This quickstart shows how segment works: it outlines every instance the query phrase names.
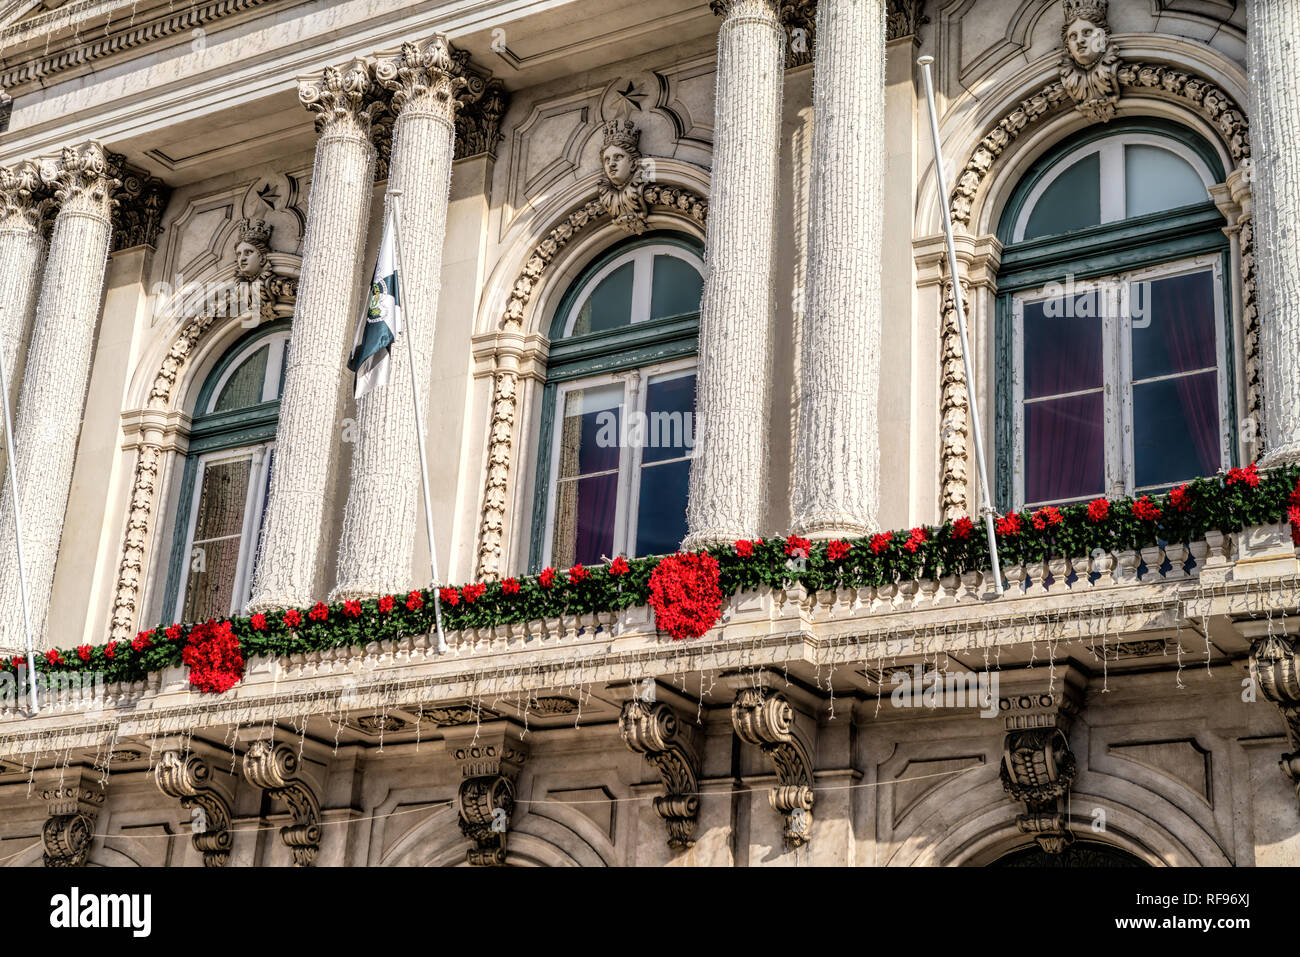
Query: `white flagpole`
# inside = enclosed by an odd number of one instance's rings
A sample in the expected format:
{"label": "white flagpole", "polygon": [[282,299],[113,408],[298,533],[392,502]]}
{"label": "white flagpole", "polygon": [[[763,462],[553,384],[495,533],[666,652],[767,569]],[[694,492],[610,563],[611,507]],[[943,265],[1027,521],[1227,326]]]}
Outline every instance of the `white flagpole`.
{"label": "white flagpole", "polygon": [[445,653],[447,649],[442,620],[439,579],[429,485],[424,427],[416,379],[415,356],[413,345],[413,320],[415,313],[413,306],[408,308],[405,287],[407,276],[404,266],[400,228],[400,206],[399,199],[402,191],[398,189],[389,191],[391,202],[389,209],[394,235],[398,277],[398,291],[403,323],[403,333],[407,346],[411,389],[413,399],[420,464],[427,539],[430,557],[431,582],[434,598],[438,653]]}
{"label": "white flagpole", "polygon": [[984,517],[996,592],[999,596],[1005,592],[1000,566],[993,519],[995,512],[992,506],[975,385],[972,369],[953,232],[948,201],[949,194],[944,171],[940,136],[930,68],[935,58],[927,55],[919,58],[916,63],[922,67],[932,135],[939,197],[946,243],[950,278],[954,285],[954,300],[961,342],[973,434],[983,500],[981,510]]}
{"label": "white flagpole", "polygon": [[[22,547],[22,527],[19,488],[16,475],[15,456],[8,394],[9,390],[4,358],[0,354],[0,394],[3,400],[4,428],[14,521],[20,594],[25,628],[30,709],[34,716],[39,710],[38,704],[33,635],[30,617]],[[0,317],[6,308],[0,304]]]}

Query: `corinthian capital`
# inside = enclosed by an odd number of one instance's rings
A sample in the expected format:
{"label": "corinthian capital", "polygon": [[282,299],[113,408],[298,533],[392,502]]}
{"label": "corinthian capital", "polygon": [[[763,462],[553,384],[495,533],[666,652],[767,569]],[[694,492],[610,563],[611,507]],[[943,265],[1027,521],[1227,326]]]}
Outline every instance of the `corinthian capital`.
{"label": "corinthian capital", "polygon": [[768,16],[775,15],[778,10],[778,3],[774,0],[710,0],[709,7],[714,14],[725,18],[731,16],[742,16],[746,14]]}
{"label": "corinthian capital", "polygon": [[44,183],[52,189],[54,197],[63,210],[78,208],[107,217],[111,209],[114,191],[121,183],[114,176],[105,151],[98,143],[88,142],[77,146],[64,148],[58,161],[42,163],[40,176]]}
{"label": "corinthian capital", "polygon": [[49,204],[49,193],[41,178],[39,165],[28,160],[10,167],[0,167],[0,228],[22,227],[34,230],[39,227],[43,213]]}
{"label": "corinthian capital", "polygon": [[444,110],[447,116],[452,116],[459,103],[456,95],[468,84],[463,74],[468,55],[455,50],[444,35],[437,34],[422,44],[406,42],[397,55],[379,57],[375,67],[375,78],[383,87],[392,92],[392,111],[399,114],[408,103],[416,102]]}
{"label": "corinthian capital", "polygon": [[366,130],[377,105],[374,95],[376,90],[370,65],[364,59],[356,58],[342,68],[333,66],[325,68],[320,77],[300,80],[298,86],[299,101],[309,110],[316,113],[316,129],[319,134],[339,122],[351,122]]}

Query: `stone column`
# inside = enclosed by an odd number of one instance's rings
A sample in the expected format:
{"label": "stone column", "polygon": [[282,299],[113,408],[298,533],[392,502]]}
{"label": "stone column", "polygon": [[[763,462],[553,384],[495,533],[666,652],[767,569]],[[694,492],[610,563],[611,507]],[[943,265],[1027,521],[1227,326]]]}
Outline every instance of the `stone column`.
{"label": "stone column", "polygon": [[780,124],[785,37],[773,0],[712,0],[711,9],[724,17],[719,31],[715,107],[715,133],[709,216],[706,229],[706,270],[700,320],[696,418],[697,442],[689,480],[687,548],[759,536],[765,511],[768,473],[767,445]]}
{"label": "stone column", "polygon": [[380,59],[375,75],[392,93],[392,108],[396,112],[388,188],[401,191],[401,296],[405,331],[392,346],[388,385],[364,395],[357,403],[358,440],[354,450],[338,560],[338,583],[331,600],[343,600],[404,591],[419,583],[411,570],[421,506],[420,469],[406,335],[413,332],[417,389],[426,416],[455,138],[456,91],[465,84],[445,37],[438,35],[422,47],[407,43],[397,57]]}
{"label": "stone column", "polygon": [[821,538],[861,535],[877,527],[879,452],[877,397],[880,364],[885,82],[885,13],[883,0],[820,0],[817,11],[814,65],[814,127],[806,322],[801,349],[800,411],[793,497],[794,527],[804,535]]}
{"label": "stone column", "polygon": [[[98,144],[90,143],[63,150],[60,162],[42,167],[42,176],[53,188],[60,210],[55,221],[19,399],[15,428],[16,470],[21,492],[25,572],[33,627],[38,645],[45,646],[44,629],[73,470],[111,236],[112,193],[118,182],[110,176],[104,151]],[[0,634],[8,643],[21,644],[24,631],[16,557],[11,487],[6,478],[0,502],[0,596]]]}
{"label": "stone column", "polygon": [[1267,449],[1262,461],[1266,466],[1300,462],[1300,226],[1300,154],[1295,146],[1300,139],[1300,74],[1295,70],[1300,33],[1300,3],[1295,0],[1251,0],[1248,9],[1247,35],[1249,72],[1248,79],[1256,219],[1255,239],[1260,313],[1264,427]]}
{"label": "stone column", "polygon": [[40,230],[43,211],[48,203],[45,186],[41,181],[37,164],[25,162],[9,168],[0,168],[0,309],[0,347],[12,403],[17,398],[18,386],[15,377],[22,343],[26,337],[40,283],[40,273],[47,247]]}
{"label": "stone column", "polygon": [[344,69],[327,68],[321,79],[300,81],[298,98],[317,115],[318,138],[303,245],[303,260],[288,355],[267,508],[250,606],[253,611],[310,603],[324,596],[320,579],[333,480],[340,446],[343,391],[351,377],[345,362],[359,312],[358,279],[363,263],[376,156],[370,137],[371,116],[375,106],[370,65],[356,59]]}

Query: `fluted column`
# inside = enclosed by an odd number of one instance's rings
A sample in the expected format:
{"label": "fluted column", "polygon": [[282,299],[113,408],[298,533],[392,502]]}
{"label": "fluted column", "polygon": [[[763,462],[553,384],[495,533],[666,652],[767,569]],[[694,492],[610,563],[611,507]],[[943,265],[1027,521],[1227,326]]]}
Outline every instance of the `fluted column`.
{"label": "fluted column", "polygon": [[49,201],[45,184],[40,180],[38,164],[25,162],[12,167],[0,168],[0,310],[0,348],[7,380],[11,389],[11,400],[16,398],[17,386],[14,379],[18,355],[34,309],[47,247],[40,230],[42,214]]}
{"label": "fluted column", "polygon": [[1300,461],[1300,225],[1300,119],[1300,73],[1296,68],[1300,37],[1300,0],[1250,0],[1247,29],[1251,131],[1256,217],[1255,240],[1260,318],[1264,426],[1267,446],[1263,464],[1276,465]]}
{"label": "fluted column", "polygon": [[338,582],[333,601],[404,591],[416,583],[412,569],[420,500],[420,470],[406,335],[413,332],[416,380],[422,408],[428,410],[428,396],[455,137],[456,90],[463,85],[445,37],[437,36],[421,48],[407,43],[399,56],[378,61],[375,75],[392,93],[392,107],[396,114],[389,174],[389,190],[400,190],[402,252],[401,297],[406,332],[393,344],[388,385],[364,395],[357,404],[358,437],[353,457],[338,560]]}
{"label": "fluted column", "polygon": [[800,408],[793,497],[794,526],[803,534],[827,538],[862,534],[877,527],[879,453],[877,414],[881,325],[881,267],[883,214],[885,13],[883,0],[818,0],[814,64],[814,125],[806,324],[801,347]]}
{"label": "fluted column", "polygon": [[714,150],[706,244],[706,271],[700,319],[695,456],[690,470],[687,548],[760,535],[767,494],[767,447],[779,145],[785,35],[772,0],[713,0],[710,7],[723,17],[718,39]]}
{"label": "fluted column", "polygon": [[318,138],[303,246],[302,267],[289,347],[266,515],[250,605],[252,611],[305,603],[322,598],[319,578],[326,547],[325,534],[341,437],[341,415],[348,349],[359,313],[359,277],[363,264],[376,151],[369,138],[374,88],[369,64],[357,59],[343,69],[328,68],[321,79],[299,82],[299,99],[317,115]]}
{"label": "fluted column", "polygon": [[[59,163],[42,166],[42,178],[51,186],[61,208],[55,220],[18,405],[15,427],[16,469],[21,492],[25,568],[32,623],[38,644],[45,645],[44,630],[66,506],[68,501],[111,236],[112,193],[118,182],[110,176],[104,150],[97,144],[64,149]],[[0,635],[7,644],[22,644],[23,626],[12,511],[12,488],[6,479],[0,502],[0,618]]]}

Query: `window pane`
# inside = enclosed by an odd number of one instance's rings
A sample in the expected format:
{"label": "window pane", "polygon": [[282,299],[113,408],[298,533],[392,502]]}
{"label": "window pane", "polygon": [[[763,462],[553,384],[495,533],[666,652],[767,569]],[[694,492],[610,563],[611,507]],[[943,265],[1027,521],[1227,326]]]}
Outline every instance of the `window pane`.
{"label": "window pane", "polygon": [[691,264],[670,255],[655,255],[650,318],[656,319],[699,312],[702,295],[702,277]]}
{"label": "window pane", "polygon": [[649,463],[691,455],[694,443],[694,419],[696,376],[692,374],[657,378],[649,380],[646,397],[646,431],[642,456],[643,463]]}
{"label": "window pane", "polygon": [[1023,308],[1024,358],[1024,398],[1034,398],[1101,387],[1103,375],[1102,323],[1099,313],[1098,293],[1083,293],[1068,299],[1050,300],[1044,303],[1026,303]]}
{"label": "window pane", "polygon": [[250,458],[209,465],[204,471],[192,548],[184,558],[187,563],[187,580],[182,616],[184,621],[190,622],[230,614],[251,466]]}
{"label": "window pane", "polygon": [[1028,240],[1043,236],[1054,235],[1100,224],[1100,155],[1095,152],[1082,158],[1057,177],[1038,199],[1028,219],[1023,239]]}
{"label": "window pane", "polygon": [[194,538],[196,543],[213,538],[241,534],[248,489],[250,480],[251,457],[207,465],[204,471]]}
{"label": "window pane", "polygon": [[690,459],[685,459],[667,463],[642,467],[635,555],[675,553],[686,534],[686,507]]}
{"label": "window pane", "polygon": [[618,472],[611,472],[603,475],[560,482],[557,489],[555,518],[552,540],[552,564],[560,569],[577,564],[598,564],[603,557],[612,555],[617,500]]}
{"label": "window pane", "polygon": [[1220,466],[1220,455],[1217,371],[1133,385],[1135,481],[1138,487],[1173,483],[1215,473]]}
{"label": "window pane", "polygon": [[1025,435],[1025,479],[1026,501],[1032,503],[1055,501],[1089,495],[1101,495],[1104,489],[1104,425],[1102,392],[1036,402],[1024,405]]}
{"label": "window pane", "polygon": [[261,404],[268,357],[268,349],[263,347],[247,358],[227,380],[212,407],[213,412],[226,411]]}
{"label": "window pane", "polygon": [[566,394],[558,455],[559,459],[557,475],[561,479],[618,468],[621,436],[621,418],[624,387],[620,382],[592,388],[571,390]]}
{"label": "window pane", "polygon": [[571,335],[581,335],[609,330],[630,324],[632,298],[634,263],[629,262],[616,269],[603,279],[590,294],[580,310],[572,328]]}
{"label": "window pane", "polygon": [[181,620],[188,623],[203,621],[213,617],[224,617],[230,614],[240,542],[240,538],[229,538],[209,542],[195,548],[202,548],[200,554],[189,556],[190,568]]}
{"label": "window pane", "polygon": [[1133,319],[1132,342],[1133,379],[1140,380],[1173,373],[1217,366],[1217,354],[1213,273],[1208,271],[1169,277],[1129,285],[1129,308]]}
{"label": "window pane", "polygon": [[1208,192],[1199,175],[1185,160],[1168,150],[1153,146],[1133,144],[1125,147],[1126,205],[1126,217],[1132,217],[1208,201]]}

